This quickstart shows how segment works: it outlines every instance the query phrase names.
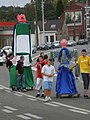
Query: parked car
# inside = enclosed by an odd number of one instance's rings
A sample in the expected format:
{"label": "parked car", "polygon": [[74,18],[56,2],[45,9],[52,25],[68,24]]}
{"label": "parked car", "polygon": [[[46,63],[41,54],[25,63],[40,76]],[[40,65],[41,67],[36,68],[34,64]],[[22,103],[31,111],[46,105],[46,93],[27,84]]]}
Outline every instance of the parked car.
{"label": "parked car", "polygon": [[55,47],[55,48],[59,48],[60,46],[60,41],[57,41],[53,42],[53,43]]}
{"label": "parked car", "polygon": [[88,44],[88,40],[86,39],[80,39],[77,43],[77,45],[81,45]]}
{"label": "parked car", "polygon": [[49,48],[47,44],[42,44],[38,46],[38,50],[48,50]]}
{"label": "parked car", "polygon": [[8,56],[11,52],[12,54],[12,46],[4,46],[1,50],[2,53],[3,51],[4,50],[7,54]]}
{"label": "parked car", "polygon": [[77,45],[76,41],[72,40],[68,40],[68,46],[76,46]]}
{"label": "parked car", "polygon": [[36,53],[37,51],[37,47],[36,46],[32,46],[32,54]]}
{"label": "parked car", "polygon": [[4,61],[3,60],[3,55],[0,51],[0,66],[3,66]]}
{"label": "parked car", "polygon": [[55,45],[51,42],[47,42],[47,45],[49,49],[54,49],[55,47]]}

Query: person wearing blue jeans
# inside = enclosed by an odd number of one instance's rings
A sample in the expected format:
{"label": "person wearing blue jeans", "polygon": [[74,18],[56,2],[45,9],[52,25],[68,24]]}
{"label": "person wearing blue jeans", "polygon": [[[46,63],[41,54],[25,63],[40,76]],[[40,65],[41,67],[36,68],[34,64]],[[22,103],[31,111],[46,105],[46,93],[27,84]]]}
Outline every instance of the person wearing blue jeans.
{"label": "person wearing blue jeans", "polygon": [[24,56],[21,56],[19,61],[18,62],[16,67],[17,75],[17,90],[20,91],[24,91],[25,93],[26,90],[25,83],[24,70],[23,61],[24,63]]}

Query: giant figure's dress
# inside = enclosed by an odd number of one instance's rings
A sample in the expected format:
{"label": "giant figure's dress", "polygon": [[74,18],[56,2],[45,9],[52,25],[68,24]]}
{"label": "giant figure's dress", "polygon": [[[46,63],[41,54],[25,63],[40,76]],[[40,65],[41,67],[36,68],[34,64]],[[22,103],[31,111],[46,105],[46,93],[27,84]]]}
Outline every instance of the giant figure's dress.
{"label": "giant figure's dress", "polygon": [[78,93],[76,88],[75,79],[73,74],[72,71],[69,70],[70,55],[70,53],[68,49],[66,48],[62,48],[59,53],[58,60],[60,63],[58,67],[58,69],[60,72],[61,73],[57,73],[56,84],[56,95],[65,95],[65,94],[69,95],[73,95]]}
{"label": "giant figure's dress", "polygon": [[[16,57],[16,61],[18,61],[21,55],[23,55],[25,59],[24,62],[24,68],[25,82],[25,86],[28,87],[33,87],[34,85],[33,76],[32,71],[30,66],[31,60],[31,53],[32,55],[31,44],[30,29],[30,25],[27,23],[19,23],[15,25],[13,35],[13,51],[12,49],[15,59]],[[14,87],[16,82],[16,77],[13,77],[16,75],[16,71],[15,70],[16,66],[12,66],[10,72],[10,85],[11,89],[13,85]]]}

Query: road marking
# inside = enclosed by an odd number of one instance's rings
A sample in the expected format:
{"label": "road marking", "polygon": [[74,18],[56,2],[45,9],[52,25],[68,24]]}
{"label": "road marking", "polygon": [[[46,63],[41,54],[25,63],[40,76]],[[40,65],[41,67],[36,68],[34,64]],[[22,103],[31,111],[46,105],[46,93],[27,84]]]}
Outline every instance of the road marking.
{"label": "road marking", "polygon": [[29,113],[25,113],[23,114],[33,118],[37,119],[41,120],[39,119],[43,119],[43,118],[33,114]]}
{"label": "road marking", "polygon": [[86,112],[90,112],[90,110],[88,110],[76,107],[69,105],[64,104],[57,102],[50,102],[55,104],[58,105],[65,107],[74,109],[79,110]]}
{"label": "road marking", "polygon": [[4,88],[0,87],[0,91],[1,90]]}
{"label": "road marking", "polygon": [[15,93],[13,94],[20,97],[23,96],[23,95]]}
{"label": "road marking", "polygon": [[27,98],[28,100],[37,101],[36,99],[31,98]]}
{"label": "road marking", "polygon": [[[80,110],[86,112],[90,112],[90,110],[85,109],[72,106],[61,103],[57,102],[55,102],[54,101],[50,103],[58,105],[65,107],[73,109]],[[44,99],[38,98],[37,98],[34,96],[23,93],[16,92],[14,93],[18,93],[27,97],[33,98],[41,101],[46,101]],[[9,90],[11,90],[11,89],[2,85],[0,85],[2,88]]]}
{"label": "road marking", "polygon": [[77,110],[73,109],[67,109],[70,111],[83,114],[89,114],[89,113]]}
{"label": "road marking", "polygon": [[0,85],[3,89],[11,90],[11,89],[2,85]]}
{"label": "road marking", "polygon": [[44,104],[55,107],[59,107],[60,106],[50,103],[44,103]]}
{"label": "road marking", "polygon": [[2,109],[3,112],[8,113],[12,113],[14,112],[6,109]]}
{"label": "road marking", "polygon": [[[23,93],[22,93],[15,91],[14,94],[17,93],[15,94],[19,93],[19,95],[23,95],[27,97],[33,98],[38,100],[45,101],[44,99],[38,98],[37,98],[34,96]],[[0,85],[2,88],[9,90],[11,90],[11,89],[2,85]]]}
{"label": "road marking", "polygon": [[4,90],[8,93],[11,93],[11,91],[9,90]]}
{"label": "road marking", "polygon": [[4,106],[4,108],[14,111],[18,110],[9,106]]}
{"label": "road marking", "polygon": [[31,119],[32,118],[22,115],[16,115],[17,117],[27,120]]}

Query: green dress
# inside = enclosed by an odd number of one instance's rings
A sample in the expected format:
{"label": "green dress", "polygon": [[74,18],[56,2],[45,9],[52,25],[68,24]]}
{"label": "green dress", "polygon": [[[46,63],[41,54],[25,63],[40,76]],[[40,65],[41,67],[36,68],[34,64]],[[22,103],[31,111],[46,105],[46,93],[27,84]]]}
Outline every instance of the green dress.
{"label": "green dress", "polygon": [[12,65],[14,66],[11,66],[10,71],[10,88],[12,88],[16,86],[16,66]]}
{"label": "green dress", "polygon": [[[32,72],[31,67],[24,67],[25,83],[25,85],[23,86],[29,87],[33,87],[34,85],[33,75]],[[16,66],[13,65],[10,70],[10,88],[12,88],[16,86],[17,77],[16,72]]]}

